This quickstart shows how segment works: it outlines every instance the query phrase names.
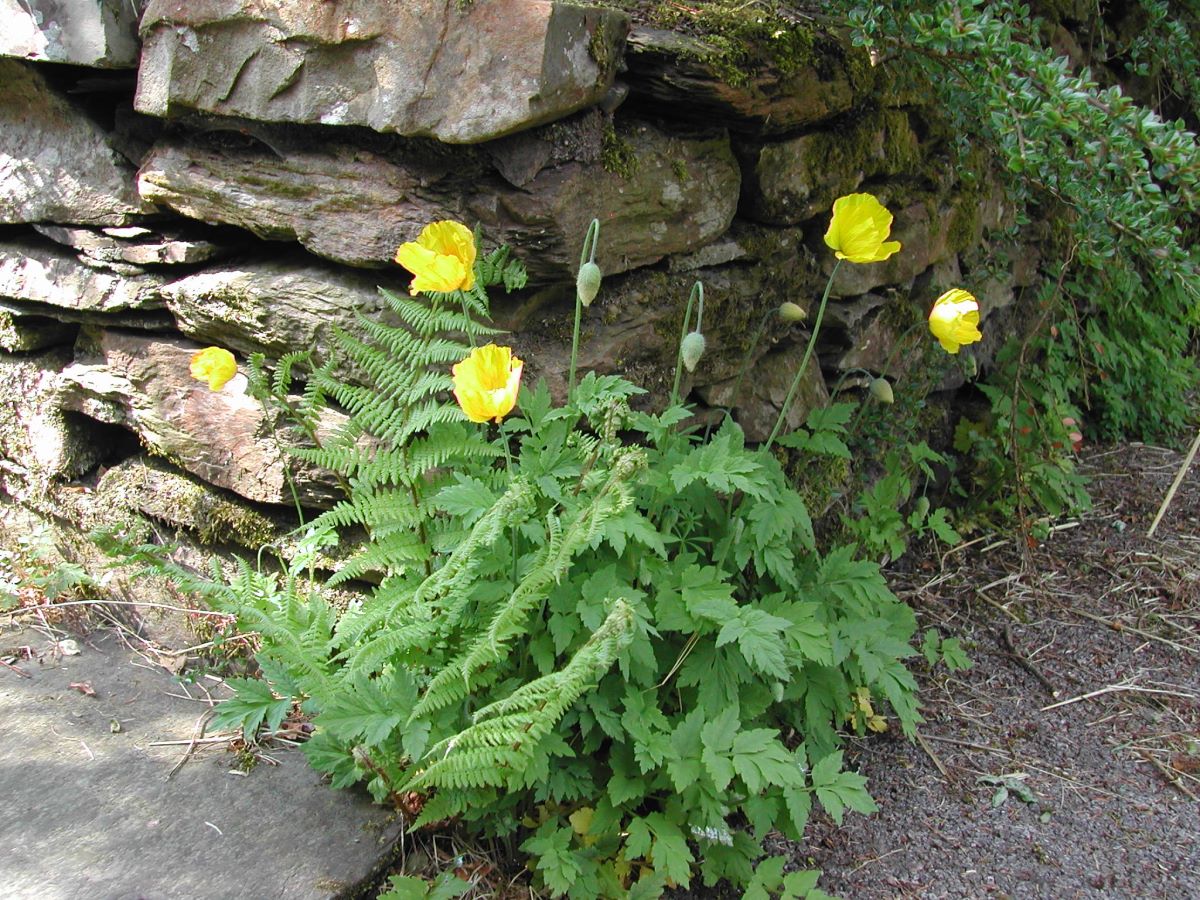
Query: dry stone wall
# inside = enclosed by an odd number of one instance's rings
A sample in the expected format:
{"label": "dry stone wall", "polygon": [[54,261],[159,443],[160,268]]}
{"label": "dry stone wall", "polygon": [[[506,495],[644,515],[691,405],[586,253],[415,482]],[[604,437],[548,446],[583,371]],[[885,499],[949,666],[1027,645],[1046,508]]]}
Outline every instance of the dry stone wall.
{"label": "dry stone wall", "polygon": [[[671,374],[683,305],[695,279],[706,285],[708,355],[684,387],[697,406],[732,406],[751,438],[762,439],[778,413],[807,333],[771,318],[739,395],[732,396],[737,369],[762,318],[784,300],[811,306],[833,263],[821,240],[833,199],[852,190],[870,190],[891,207],[903,251],[885,263],[841,269],[820,351],[810,368],[793,424],[852,366],[896,375],[908,355],[894,352],[899,328],[947,286],[965,284],[981,297],[984,317],[1011,304],[1014,290],[1034,278],[1037,261],[1023,251],[1018,271],[985,279],[970,269],[969,255],[1005,217],[980,171],[964,184],[934,114],[835,36],[814,31],[809,58],[783,66],[766,59],[732,73],[702,37],[655,28],[615,9],[530,0],[101,0],[0,0],[0,484],[6,499],[82,528],[100,521],[176,525],[206,543],[254,544],[289,522],[284,449],[297,439],[240,392],[236,380],[218,394],[188,377],[189,356],[204,344],[277,356],[300,347],[328,353],[334,331],[382,310],[376,286],[404,292],[409,278],[391,261],[396,248],[432,219],[453,218],[481,227],[487,243],[509,243],[531,270],[528,290],[493,298],[494,313],[534,376],[563,391],[576,259],[589,220],[600,219],[603,290],[585,316],[581,366],[627,374],[661,402]],[[320,508],[337,495],[329,473],[299,471],[300,502]]]}

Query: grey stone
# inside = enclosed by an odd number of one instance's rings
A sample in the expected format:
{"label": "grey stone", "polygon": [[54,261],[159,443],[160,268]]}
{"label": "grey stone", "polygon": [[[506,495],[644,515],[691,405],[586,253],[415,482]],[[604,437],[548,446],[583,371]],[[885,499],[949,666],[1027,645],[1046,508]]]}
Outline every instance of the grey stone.
{"label": "grey stone", "polygon": [[[953,254],[948,240],[955,207],[948,202],[931,199],[892,210],[894,218],[890,239],[901,242],[901,249],[883,262],[860,264],[844,260],[838,269],[831,294],[833,298],[853,297],[887,286],[909,286],[916,276],[934,264]],[[832,271],[836,260],[833,253],[822,243],[823,268],[827,274]],[[887,206],[887,198],[881,191],[880,200]]]}
{"label": "grey stone", "polygon": [[179,234],[157,233],[141,226],[119,228],[95,229],[35,223],[34,230],[58,243],[70,247],[100,263],[125,263],[133,266],[187,264],[196,264],[230,254],[230,249],[204,239],[185,237]]}
{"label": "grey stone", "polygon": [[135,108],[160,117],[191,109],[264,121],[365,126],[377,131],[432,137],[446,143],[480,142],[556,119],[600,101],[609,89],[621,54],[628,18],[621,12],[534,0],[504,0],[467,4],[451,0],[389,0],[373,4],[281,3],[262,0],[150,0],[141,27],[144,43]]}
{"label": "grey stone", "polygon": [[911,362],[919,357],[920,344],[932,339],[922,314],[911,327],[904,324],[912,319],[911,310],[905,310],[897,315],[889,315],[895,307],[912,304],[907,292],[891,291],[884,294],[869,294],[849,304],[836,304],[836,308],[847,313],[844,317],[829,316],[830,326],[840,326],[846,333],[845,343],[850,345],[836,360],[836,369],[843,373],[860,368],[876,375],[887,375],[893,377],[908,369]]}
{"label": "grey stone", "polygon": [[63,252],[57,245],[26,239],[0,243],[0,297],[74,310],[106,313],[160,308],[162,304],[158,291],[165,280],[160,276],[146,273],[138,269],[119,273],[86,265],[74,253]]}
{"label": "grey stone", "polygon": [[[323,900],[340,895],[368,876],[400,832],[402,821],[357,793],[332,790],[297,750],[270,748],[273,765],[263,761],[242,778],[229,774],[240,767],[228,744],[201,743],[174,775],[208,707],[182,697],[172,672],[137,659],[115,632],[96,632],[75,642],[79,655],[62,655],[58,641],[34,630],[6,632],[5,644],[28,646],[35,657],[14,662],[29,678],[8,671],[0,686],[0,784],[9,810],[0,823],[0,872],[6,896],[17,898],[154,898],[160,900],[248,897],[281,900]],[[227,687],[209,687],[218,700],[228,695]]]}
{"label": "grey stone", "polygon": [[[77,325],[94,325],[113,328],[127,328],[149,333],[168,333],[176,330],[174,320],[170,313],[164,309],[134,310],[123,312],[111,312],[69,309],[38,302],[12,300],[0,297],[0,314],[11,318],[15,327],[20,328],[29,323],[53,321],[66,328]],[[21,348],[15,347],[13,352],[21,352]]]}
{"label": "grey stone", "polygon": [[[735,418],[750,441],[766,441],[774,427],[804,355],[806,342],[802,341],[764,354],[755,361],[739,385],[735,378],[704,386],[698,390],[700,398],[710,406],[731,407],[735,412]],[[829,394],[815,353],[809,363],[788,413],[781,433],[785,434],[801,426],[810,411],[828,405]],[[738,389],[738,396],[732,396],[735,385]]]}
{"label": "grey stone", "polygon": [[0,20],[6,24],[0,32],[0,55],[102,68],[132,68],[137,65],[139,46],[137,36],[139,5],[131,0],[0,0]]}
{"label": "grey stone", "polygon": [[[707,348],[694,373],[683,372],[680,396],[705,398],[713,385],[732,383],[748,354],[751,368],[746,380],[754,379],[758,360],[776,348],[788,347],[801,339],[802,331],[781,321],[775,311],[784,300],[809,304],[808,298],[820,292],[820,272],[800,242],[801,230],[735,225],[726,241],[740,248],[733,261],[679,271],[645,269],[605,278],[595,302],[584,312],[581,331],[579,370],[621,374],[649,392],[635,401],[644,408],[658,409],[666,404],[672,383],[684,308],[695,281],[703,282],[705,294],[703,326]],[[519,306],[496,305],[497,324],[514,332],[512,343],[526,363],[530,383],[543,376],[555,397],[565,396],[574,295],[573,287],[541,291]],[[751,405],[772,403],[769,398],[742,391],[739,399],[747,418],[759,421],[772,417],[771,411],[749,411]]]}
{"label": "grey stone", "polygon": [[[289,473],[302,504],[316,506],[329,505],[339,492],[333,474],[293,462],[285,448],[298,444],[298,437],[285,429],[278,430],[259,402],[245,393],[246,379],[242,373],[217,392],[189,376],[190,357],[200,348],[187,342],[105,330],[85,332],[76,348],[76,362],[63,372],[65,406],[106,423],[120,424],[136,433],[146,446],[170,459],[185,470],[210,483],[260,503],[292,504],[292,495],[287,480]],[[327,410],[320,431],[326,434],[345,419]]]}
{"label": "grey stone", "polygon": [[729,239],[719,241],[690,254],[679,254],[668,258],[668,269],[673,272],[687,272],[732,262],[746,258],[749,252],[736,240]]}
{"label": "grey stone", "polygon": [[857,67],[865,70],[865,51],[850,48],[824,34],[811,62],[784,73],[768,62],[753,63],[732,84],[728,68],[719,63],[720,50],[702,39],[672,31],[648,27],[635,27],[629,34],[626,54],[632,95],[659,109],[671,110],[671,115],[709,122],[717,120],[734,129],[759,134],[786,134],[851,109],[856,93],[849,74],[848,54],[859,53],[864,57]]}
{"label": "grey stone", "polygon": [[161,291],[182,332],[199,342],[218,345],[245,353],[262,352],[275,357],[300,349],[313,349],[316,362],[324,361],[334,343],[333,330],[340,329],[353,333],[361,333],[356,313],[375,315],[383,305],[377,286],[382,284],[396,293],[407,294],[406,280],[389,273],[364,274],[312,262],[310,258],[247,262],[210,268],[168,283]]}
{"label": "grey stone", "polygon": [[0,395],[6,399],[0,406],[0,467],[3,471],[3,486],[10,495],[20,497],[44,491],[51,481],[76,477],[96,466],[106,449],[99,437],[100,429],[82,417],[65,415],[59,391],[61,373],[71,360],[70,348],[56,348],[41,354],[29,356],[0,355]]}
{"label": "grey stone", "polygon": [[852,123],[833,130],[817,130],[792,139],[772,142],[741,142],[737,150],[743,159],[743,212],[755,220],[773,224],[796,224],[821,213],[829,214],[835,198],[856,191],[865,179],[912,171],[920,159],[920,148],[907,114],[897,110],[880,110],[864,115]]}
{"label": "grey stone", "polygon": [[519,190],[491,174],[473,156],[449,154],[434,158],[411,147],[385,152],[340,142],[308,147],[285,136],[274,141],[271,154],[212,144],[158,144],[145,160],[138,179],[143,196],[195,219],[237,225],[267,239],[296,240],[313,253],[348,265],[376,267],[390,265],[398,246],[416,236],[428,222],[450,218],[481,225],[488,240],[508,244],[525,260],[535,283],[572,279],[588,222],[597,216],[604,224],[597,261],[607,274],[650,264],[672,253],[695,249],[723,234],[736,212],[740,175],[725,133],[669,134],[648,123],[632,121],[617,131],[631,164],[625,176],[607,171],[600,162],[567,161],[542,169]]}
{"label": "grey stone", "polygon": [[77,329],[72,324],[61,322],[51,317],[36,315],[23,315],[18,311],[7,309],[0,305],[0,350],[12,353],[28,353],[43,349],[72,343]]}
{"label": "grey stone", "polygon": [[10,59],[0,59],[0,154],[0,223],[50,222],[101,225],[122,225],[151,210],[135,194],[133,168],[116,150],[109,136],[70,102],[55,91],[31,65]]}

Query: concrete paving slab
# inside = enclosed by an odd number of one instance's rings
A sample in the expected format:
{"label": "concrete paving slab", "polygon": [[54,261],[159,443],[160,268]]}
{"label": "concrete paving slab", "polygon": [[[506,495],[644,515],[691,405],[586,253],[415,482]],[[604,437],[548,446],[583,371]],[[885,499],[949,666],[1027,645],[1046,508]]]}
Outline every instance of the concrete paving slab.
{"label": "concrete paving slab", "polygon": [[[280,765],[260,764],[246,776],[231,775],[236,759],[219,744],[199,748],[170,779],[187,746],[150,746],[157,741],[189,740],[207,705],[168,695],[181,689],[162,668],[149,666],[108,631],[76,639],[81,653],[69,657],[53,651],[54,642],[38,631],[0,631],[0,654],[10,659],[13,649],[27,644],[43,658],[15,661],[27,678],[7,666],[0,669],[0,894],[12,900],[222,900],[226,898],[335,898],[370,874],[398,834],[400,825],[364,796],[330,789],[297,750],[270,751]],[[95,697],[72,685],[90,685]]]}

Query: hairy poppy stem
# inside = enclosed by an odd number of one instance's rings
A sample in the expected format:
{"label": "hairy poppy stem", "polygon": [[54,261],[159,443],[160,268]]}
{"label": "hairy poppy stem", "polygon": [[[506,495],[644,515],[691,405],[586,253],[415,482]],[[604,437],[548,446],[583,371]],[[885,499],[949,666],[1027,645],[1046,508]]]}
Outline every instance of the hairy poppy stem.
{"label": "hairy poppy stem", "polygon": [[[583,299],[577,291],[576,297],[571,351],[568,382],[568,402],[573,394],[575,386],[579,339],[583,304]],[[581,251],[580,262],[580,268],[589,263],[594,263],[600,225],[598,219],[594,218],[589,225]]]}
{"label": "hairy poppy stem", "polygon": [[702,282],[696,281],[690,293],[684,315],[680,341],[677,350],[677,358],[672,388],[668,404],[668,408],[675,406],[678,401],[678,395],[683,365],[683,342],[689,332],[689,325],[694,304],[698,303],[697,326],[696,331],[700,330],[703,313],[704,294]]}
{"label": "hairy poppy stem", "polygon": [[828,279],[813,325],[804,355],[785,399],[776,422],[764,447],[764,452],[769,452],[784,425],[788,413],[798,391],[813,352],[833,283],[842,261],[838,258]]}

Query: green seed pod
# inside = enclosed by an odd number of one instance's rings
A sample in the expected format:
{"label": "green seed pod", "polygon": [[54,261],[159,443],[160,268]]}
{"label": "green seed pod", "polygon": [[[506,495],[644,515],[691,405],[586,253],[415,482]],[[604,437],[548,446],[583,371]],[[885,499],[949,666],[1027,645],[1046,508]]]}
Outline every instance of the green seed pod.
{"label": "green seed pod", "polygon": [[799,323],[805,321],[807,317],[806,311],[796,303],[788,301],[781,304],[778,310],[780,317],[785,321],[791,323]]}
{"label": "green seed pod", "polygon": [[894,395],[892,387],[886,379],[882,378],[876,378],[871,381],[869,388],[870,395],[877,401],[884,404],[894,404]]}
{"label": "green seed pod", "polygon": [[705,350],[706,342],[703,334],[694,330],[685,336],[681,345],[681,353],[683,364],[689,373],[694,372],[697,365]]}
{"label": "green seed pod", "polygon": [[580,267],[577,278],[577,295],[582,305],[588,308],[597,295],[601,284],[602,274],[598,265],[593,262],[587,262]]}
{"label": "green seed pod", "polygon": [[930,500],[923,495],[914,502],[914,512],[919,520],[922,521],[927,517],[930,509]]}

